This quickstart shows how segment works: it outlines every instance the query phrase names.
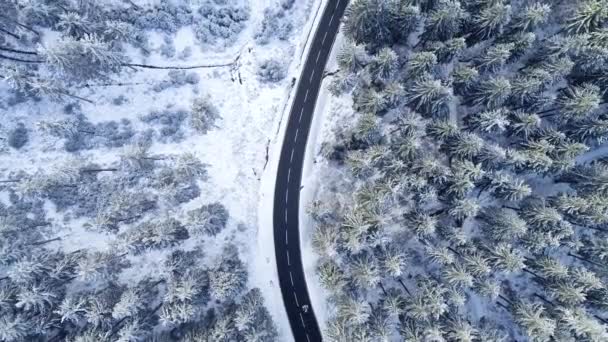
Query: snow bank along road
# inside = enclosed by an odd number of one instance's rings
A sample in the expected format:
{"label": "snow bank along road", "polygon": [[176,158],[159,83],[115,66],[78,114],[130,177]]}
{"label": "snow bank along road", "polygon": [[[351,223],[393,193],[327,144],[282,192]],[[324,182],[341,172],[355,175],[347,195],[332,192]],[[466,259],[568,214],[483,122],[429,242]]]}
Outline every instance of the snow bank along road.
{"label": "snow bank along road", "polygon": [[308,342],[321,341],[321,335],[308,294],[301,257],[298,225],[301,176],[306,145],[314,110],[326,63],[339,27],[341,18],[349,0],[330,0],[323,13],[309,51],[298,85],[290,113],[280,157],[275,187],[273,220],[275,249],[280,288],[292,331],[295,340]]}

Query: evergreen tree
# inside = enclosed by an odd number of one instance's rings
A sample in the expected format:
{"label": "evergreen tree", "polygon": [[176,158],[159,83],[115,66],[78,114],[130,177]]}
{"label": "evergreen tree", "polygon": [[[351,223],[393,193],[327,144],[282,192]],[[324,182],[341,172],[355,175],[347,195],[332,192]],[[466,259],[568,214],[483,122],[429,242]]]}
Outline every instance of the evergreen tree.
{"label": "evergreen tree", "polygon": [[383,81],[388,81],[394,76],[397,65],[398,56],[396,54],[391,48],[385,47],[380,50],[374,57],[369,65],[369,69],[374,78]]}
{"label": "evergreen tree", "polygon": [[533,30],[537,28],[548,21],[550,15],[552,10],[550,5],[544,3],[536,2],[527,5],[519,12],[514,16],[510,24],[512,28],[517,30],[526,31]]}
{"label": "evergreen tree", "polygon": [[602,26],[602,25],[608,18],[608,10],[606,7],[607,3],[603,0],[584,0],[578,3],[572,14],[567,19],[565,28],[569,31],[575,33],[585,33],[596,29]]}
{"label": "evergreen tree", "polygon": [[468,128],[475,131],[487,133],[501,133],[507,130],[510,123],[508,119],[509,112],[502,108],[494,110],[484,111],[470,114],[465,119]]}
{"label": "evergreen tree", "polygon": [[320,284],[326,289],[330,291],[335,293],[339,293],[345,285],[346,283],[344,272],[338,264],[334,261],[330,259],[322,261],[317,267],[317,274],[319,278]]}
{"label": "evergreen tree", "polygon": [[515,46],[513,43],[507,43],[505,44],[497,44],[487,48],[485,52],[476,60],[477,66],[482,69],[492,72],[494,72],[501,68],[508,61]]}
{"label": "evergreen tree", "polygon": [[338,65],[339,65],[341,69],[347,72],[356,72],[361,69],[365,67],[369,62],[369,57],[364,48],[351,42],[347,42],[347,43],[343,45],[340,51],[337,56]]}
{"label": "evergreen tree", "polygon": [[38,52],[53,71],[65,79],[78,83],[83,83],[90,80],[99,79],[103,79],[113,73],[119,72],[125,63],[127,59],[115,51],[111,50],[110,45],[95,35],[90,35],[86,34],[82,39],[77,40],[71,37],[65,37],[49,47],[41,46]]}
{"label": "evergreen tree", "polygon": [[473,18],[473,24],[474,31],[472,32],[474,37],[479,40],[492,38],[498,34],[508,22],[511,14],[511,6],[500,1],[496,1],[483,9]]}
{"label": "evergreen tree", "polygon": [[524,257],[521,252],[514,248],[508,243],[500,243],[490,249],[490,259],[494,267],[506,272],[515,273],[521,271],[525,266],[524,261]]}
{"label": "evergreen tree", "polygon": [[415,110],[420,110],[427,114],[438,117],[445,116],[449,110],[447,107],[448,102],[450,101],[452,96],[448,87],[444,86],[440,80],[436,80],[428,76],[426,76],[415,81],[409,89],[406,96]]}
{"label": "evergreen tree", "polygon": [[375,46],[381,46],[390,43],[393,37],[390,28],[390,22],[391,18],[388,1],[380,0],[357,0],[348,6],[345,13],[344,24],[344,30],[346,35],[358,43],[369,44]]}
{"label": "evergreen tree", "polygon": [[428,13],[427,19],[425,23],[425,31],[424,35],[430,39],[442,40],[443,41],[451,38],[459,34],[464,20],[469,16],[465,9],[461,6],[460,1],[454,0],[443,0],[437,2],[437,6],[432,11]]}
{"label": "evergreen tree", "polygon": [[480,82],[475,91],[470,96],[472,104],[479,105],[484,105],[490,108],[495,108],[500,106],[511,96],[512,90],[511,82],[506,78],[502,76],[496,76]]}
{"label": "evergreen tree", "polygon": [[556,322],[545,314],[545,310],[542,305],[535,303],[523,302],[519,302],[513,305],[513,313],[515,321],[524,331],[531,340],[540,342],[545,341],[550,341],[556,330]]}
{"label": "evergreen tree", "polygon": [[413,53],[409,58],[406,65],[409,75],[414,78],[419,77],[426,74],[433,74],[433,70],[437,65],[437,56],[433,52],[425,51],[421,52]]}
{"label": "evergreen tree", "polygon": [[525,221],[518,216],[516,212],[510,209],[502,208],[496,208],[488,207],[482,211],[480,218],[482,222],[482,228],[487,236],[497,241],[508,241],[512,239],[522,237],[527,231],[527,226]]}

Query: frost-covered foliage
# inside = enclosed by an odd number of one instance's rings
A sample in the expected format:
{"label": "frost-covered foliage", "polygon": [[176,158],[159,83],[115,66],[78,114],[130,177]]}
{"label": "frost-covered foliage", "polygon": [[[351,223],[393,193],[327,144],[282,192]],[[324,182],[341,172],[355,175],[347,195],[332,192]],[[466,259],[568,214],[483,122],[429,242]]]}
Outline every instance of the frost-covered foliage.
{"label": "frost-covered foliage", "polygon": [[7,142],[9,146],[13,148],[18,149],[22,148],[28,142],[29,138],[29,134],[27,129],[23,123],[19,123],[16,127],[8,132]]}
{"label": "frost-covered foliage", "polygon": [[194,72],[187,72],[183,70],[170,70],[167,75],[167,79],[163,80],[157,84],[154,85],[152,89],[156,92],[161,92],[172,87],[180,87],[186,85],[195,85],[199,83],[200,79],[199,75]]}
{"label": "frost-covered foliage", "polygon": [[317,278],[328,293],[332,309],[324,337],[330,341],[371,340],[442,341],[605,341],[608,337],[607,310],[606,241],[608,225],[608,164],[604,145],[608,138],[606,97],[608,1],[600,0],[556,1],[474,1],[446,0],[430,1],[360,0],[350,2],[344,21],[345,44],[338,56],[340,70],[331,86],[332,93],[351,97],[356,120],[337,131],[336,138],[323,146],[329,178],[334,180],[308,209],[315,222],[311,242],[318,257]]}
{"label": "frost-covered foliage", "polygon": [[249,6],[241,3],[241,1],[224,1],[208,0],[201,5],[199,10],[200,20],[195,21],[195,32],[196,36],[202,43],[213,44],[231,45],[237,39],[238,35],[245,27],[245,22],[250,18],[250,11]]}
{"label": "frost-covered foliage", "polygon": [[188,115],[188,111],[169,108],[161,111],[154,111],[141,117],[142,121],[155,126],[155,128],[160,140],[164,142],[167,141],[178,142],[184,139],[184,131],[182,126]]}
{"label": "frost-covered foliage", "polygon": [[284,7],[277,7],[279,8],[266,9],[264,13],[264,18],[255,36],[257,42],[264,44],[268,44],[273,37],[280,40],[286,40],[293,29],[293,25]]}
{"label": "frost-covered foliage", "polygon": [[263,81],[268,82],[277,82],[282,80],[286,77],[287,71],[287,66],[284,61],[276,58],[271,58],[260,63],[258,71],[258,75]]}
{"label": "frost-covered foliage", "polygon": [[190,116],[190,122],[192,127],[197,131],[204,134],[214,126],[216,121],[220,116],[217,107],[211,102],[211,98],[207,96],[203,96],[197,98],[192,102]]}

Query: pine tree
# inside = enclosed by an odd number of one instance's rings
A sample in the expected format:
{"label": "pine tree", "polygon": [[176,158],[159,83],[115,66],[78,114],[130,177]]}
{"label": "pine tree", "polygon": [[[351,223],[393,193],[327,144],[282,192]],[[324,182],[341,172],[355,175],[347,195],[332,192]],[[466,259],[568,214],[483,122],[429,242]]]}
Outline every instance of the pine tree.
{"label": "pine tree", "polygon": [[317,267],[317,275],[318,275],[320,284],[326,289],[334,293],[339,293],[346,284],[344,272],[338,264],[334,260],[328,259],[330,260],[323,260]]}
{"label": "pine tree", "polygon": [[485,111],[469,114],[465,119],[468,128],[474,131],[489,133],[501,133],[507,130],[507,129],[510,124],[508,117],[510,113],[505,109],[500,107],[500,109]]}
{"label": "pine tree", "polygon": [[358,102],[361,111],[366,112],[377,115],[383,113],[388,107],[388,101],[385,96],[383,92],[378,91],[371,89],[364,92],[361,96]]}
{"label": "pine tree", "polygon": [[337,56],[338,65],[340,66],[341,70],[352,73],[356,72],[364,67],[368,64],[370,59],[365,50],[361,45],[357,45],[351,42],[346,42],[343,46]]}
{"label": "pine tree", "polygon": [[90,35],[86,34],[82,39],[77,40],[71,37],[65,37],[50,47],[41,46],[38,52],[49,66],[53,70],[59,75],[69,80],[79,83],[83,83],[90,80],[107,78],[110,74],[119,72],[125,63],[127,59],[119,53],[112,50],[108,43],[102,41],[95,35]]}
{"label": "pine tree", "polygon": [[322,224],[317,226],[317,227],[313,233],[312,240],[312,245],[314,250],[320,255],[330,257],[334,257],[337,253],[339,233],[338,229],[336,227],[329,225]]}
{"label": "pine tree", "polygon": [[515,322],[524,330],[526,334],[532,341],[539,342],[550,341],[556,330],[556,322],[545,314],[545,310],[539,303],[519,302],[513,305],[513,313]]}
{"label": "pine tree", "polygon": [[448,211],[449,215],[453,217],[458,220],[463,220],[467,218],[476,216],[480,212],[481,207],[478,201],[474,199],[456,199],[449,209]]}
{"label": "pine tree", "polygon": [[570,332],[578,339],[579,339],[597,342],[608,340],[608,334],[604,325],[603,325],[596,320],[592,318],[582,309],[578,308],[574,309],[564,308],[558,308],[559,316],[559,321],[558,329],[564,329]]}
{"label": "pine tree", "polygon": [[448,110],[447,106],[452,96],[448,87],[444,86],[440,80],[436,80],[428,76],[415,80],[407,92],[407,98],[415,110],[420,110],[430,115],[437,117],[445,116]]}
{"label": "pine tree", "polygon": [[440,265],[444,266],[452,264],[455,262],[455,258],[453,252],[448,249],[449,248],[443,247],[431,247],[424,248],[427,255],[428,255],[431,261]]}
{"label": "pine tree", "polygon": [[82,319],[86,311],[85,306],[86,302],[84,298],[71,295],[66,296],[54,312],[55,314],[59,315],[61,323],[68,322],[75,324],[78,324]]}
{"label": "pine tree", "polygon": [[477,340],[478,331],[467,321],[463,319],[458,319],[450,321],[447,335],[448,339],[455,341],[462,342],[472,342]]}
{"label": "pine tree", "polygon": [[14,306],[24,311],[32,311],[38,313],[44,314],[47,310],[51,308],[56,301],[57,295],[44,287],[31,285],[30,287],[21,289],[23,290],[17,295],[17,301]]}
{"label": "pine tree", "polygon": [[459,133],[459,128],[452,123],[446,120],[434,120],[429,124],[427,126],[426,133],[431,137],[439,141],[445,141],[449,139],[456,138]]}
{"label": "pine tree", "polygon": [[19,316],[14,316],[7,313],[3,313],[0,317],[0,338],[2,341],[11,342],[24,341],[26,337],[31,333],[31,327],[23,317]]}
{"label": "pine tree", "polygon": [[497,172],[489,174],[489,188],[496,197],[508,201],[518,201],[530,195],[532,191],[531,189],[523,180],[514,178],[508,174],[503,172]]}
{"label": "pine tree", "polygon": [[535,114],[530,114],[520,111],[512,113],[509,127],[509,131],[511,135],[515,135],[520,137],[524,139],[528,139],[532,135],[537,132],[540,128],[541,120],[539,116]]}
{"label": "pine tree", "polygon": [[357,298],[346,296],[339,299],[337,305],[338,319],[344,319],[350,325],[361,325],[365,323],[369,318],[371,313],[371,309],[368,303],[363,300]]}
{"label": "pine tree", "polygon": [[76,38],[80,38],[87,34],[91,33],[90,29],[93,24],[88,18],[82,16],[76,12],[66,12],[60,14],[56,26],[59,30],[63,31],[67,36],[71,36]]}
{"label": "pine tree", "polygon": [[394,247],[389,247],[384,250],[381,255],[382,268],[384,273],[391,277],[397,277],[401,276],[406,267],[407,262],[407,258],[405,254]]}
{"label": "pine tree", "polygon": [[551,284],[550,283],[548,287],[552,297],[564,305],[568,307],[575,307],[580,305],[585,302],[586,298],[585,292],[583,288],[572,283],[568,281],[560,281]]}
{"label": "pine tree", "polygon": [[441,64],[449,63],[462,55],[467,47],[466,44],[466,40],[461,37],[456,38],[443,42],[435,42],[429,47],[434,53],[437,57],[438,62],[443,63]]}
{"label": "pine tree", "polygon": [[368,254],[364,254],[354,258],[351,263],[350,268],[350,273],[356,286],[357,286],[361,289],[366,289],[375,288],[380,281],[380,271],[376,262],[376,259]]}
{"label": "pine tree", "polygon": [[422,278],[417,281],[419,287],[417,292],[413,297],[408,299],[405,309],[405,315],[416,321],[426,321],[437,320],[447,311],[448,307],[445,301],[444,296],[447,290],[434,281],[427,278]]}
{"label": "pine tree", "polygon": [[126,342],[139,341],[143,339],[149,332],[145,330],[143,326],[137,321],[133,320],[128,322],[122,326],[118,333],[118,337],[115,342]]}
{"label": "pine tree", "polygon": [[510,209],[488,207],[482,211],[480,218],[482,222],[482,228],[487,236],[497,241],[507,241],[521,237],[527,232],[527,226],[525,221],[518,216],[516,212]]}
{"label": "pine tree", "polygon": [[473,133],[465,132],[460,133],[456,134],[445,142],[445,149],[450,156],[454,158],[463,159],[471,159],[478,155],[482,150],[485,143],[483,139]]}
{"label": "pine tree", "polygon": [[490,279],[482,279],[484,280],[479,280],[475,282],[474,288],[476,292],[480,295],[488,298],[491,300],[495,300],[499,297],[501,289],[499,284],[497,282]]}
{"label": "pine tree", "polygon": [[469,272],[464,264],[456,263],[445,268],[442,275],[445,280],[449,284],[458,288],[469,288],[473,286],[474,276]]}
{"label": "pine tree", "polygon": [[515,46],[513,43],[507,43],[505,44],[497,44],[490,47],[486,49],[486,50],[476,61],[477,66],[482,69],[490,72],[494,72],[498,70],[505,65],[510,57]]}
{"label": "pine tree", "polygon": [[480,13],[473,18],[473,25],[472,27],[476,29],[473,33],[473,36],[479,40],[484,39],[488,39],[493,37],[500,33],[504,26],[508,23],[511,12],[511,6],[503,3],[502,1],[496,1],[495,3],[484,8],[480,12]]}
{"label": "pine tree", "polygon": [[406,67],[410,77],[419,77],[426,74],[433,74],[433,70],[437,65],[437,56],[432,52],[426,51],[413,53],[410,57],[407,62]]}
{"label": "pine tree", "polygon": [[494,267],[496,267],[501,270],[512,273],[520,272],[525,266],[524,261],[524,257],[521,252],[514,248],[508,243],[500,243],[494,246],[490,249],[490,259]]}
{"label": "pine tree", "polygon": [[439,1],[436,7],[432,11],[428,13],[427,19],[425,23],[425,31],[424,35],[428,37],[428,39],[445,40],[449,39],[455,36],[460,32],[462,24],[468,15],[465,9],[461,6],[460,1],[454,0],[445,0],[443,1]]}
{"label": "pine tree", "polygon": [[469,273],[476,277],[481,278],[487,276],[492,270],[490,266],[489,261],[485,256],[476,252],[472,252],[474,253],[467,254],[463,256],[463,262],[466,269]]}
{"label": "pine tree", "polygon": [[587,118],[599,107],[601,101],[600,88],[594,85],[586,84],[585,85],[572,87],[561,93],[558,97],[556,101],[557,108],[563,120],[573,120],[575,121]]}
{"label": "pine tree", "polygon": [[468,105],[471,102],[476,105],[484,105],[490,108],[500,107],[510,96],[512,92],[511,82],[506,78],[502,76],[496,76],[480,82],[475,91],[470,96],[471,101],[467,102]]}
{"label": "pine tree", "polygon": [[438,220],[437,218],[426,213],[419,211],[414,211],[406,216],[407,226],[415,232],[418,236],[422,237],[426,237],[430,236],[434,234],[437,228]]}
{"label": "pine tree", "polygon": [[462,95],[468,94],[474,87],[477,84],[479,76],[479,71],[476,69],[463,64],[458,64],[460,65],[455,66],[452,72],[451,76],[455,93]]}
{"label": "pine tree", "polygon": [[388,1],[389,19],[390,30],[394,41],[399,42],[405,42],[410,34],[415,31],[420,20],[420,8],[414,4],[410,5],[404,3],[400,1]]}
{"label": "pine tree", "polygon": [[584,33],[592,31],[602,26],[602,25],[608,17],[608,10],[606,0],[584,0],[577,4],[577,6],[572,14],[567,19],[565,27],[567,30],[573,33]]}
{"label": "pine tree", "polygon": [[550,15],[552,10],[550,5],[544,3],[534,2],[536,3],[529,4],[515,15],[510,24],[512,28],[517,30],[526,31],[533,30],[537,28],[548,21]]}
{"label": "pine tree", "polygon": [[393,37],[390,28],[390,15],[388,2],[379,0],[358,0],[348,6],[345,13],[344,24],[344,31],[346,36],[358,43],[369,44],[375,46],[380,46],[390,43]]}
{"label": "pine tree", "polygon": [[390,48],[386,47],[380,50],[374,57],[369,65],[369,69],[374,78],[383,81],[387,81],[394,77],[395,72],[397,67],[398,58],[397,54]]}

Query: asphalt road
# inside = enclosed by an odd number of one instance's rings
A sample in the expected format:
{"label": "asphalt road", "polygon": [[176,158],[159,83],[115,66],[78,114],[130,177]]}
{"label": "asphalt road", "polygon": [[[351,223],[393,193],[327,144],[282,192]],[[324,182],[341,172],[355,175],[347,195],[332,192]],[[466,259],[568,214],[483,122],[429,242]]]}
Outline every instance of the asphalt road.
{"label": "asphalt road", "polygon": [[275,187],[273,220],[275,249],[280,288],[295,341],[312,342],[321,341],[321,335],[309,297],[301,257],[299,233],[299,204],[303,163],[307,141],[316,102],[326,63],[339,28],[341,18],[349,0],[329,0],[321,18],[312,42],[310,50],[298,84],[288,121],[280,157]]}

